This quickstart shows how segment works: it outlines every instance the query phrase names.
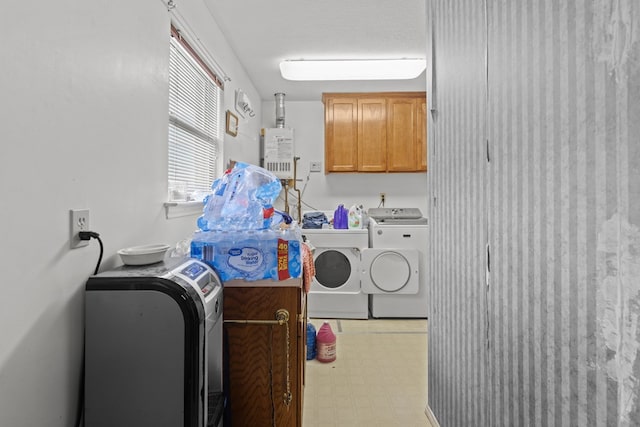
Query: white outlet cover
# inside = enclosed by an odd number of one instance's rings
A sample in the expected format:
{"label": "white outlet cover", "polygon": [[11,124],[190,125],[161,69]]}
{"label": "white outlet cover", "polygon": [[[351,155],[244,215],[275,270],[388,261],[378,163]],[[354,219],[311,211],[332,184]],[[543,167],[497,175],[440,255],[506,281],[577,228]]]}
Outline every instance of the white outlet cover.
{"label": "white outlet cover", "polygon": [[322,162],[310,162],[310,172],[321,172],[322,168]]}
{"label": "white outlet cover", "polygon": [[80,240],[78,232],[83,231],[90,231],[90,224],[89,209],[71,209],[70,212],[70,246],[72,249],[87,246],[90,242],[87,240]]}

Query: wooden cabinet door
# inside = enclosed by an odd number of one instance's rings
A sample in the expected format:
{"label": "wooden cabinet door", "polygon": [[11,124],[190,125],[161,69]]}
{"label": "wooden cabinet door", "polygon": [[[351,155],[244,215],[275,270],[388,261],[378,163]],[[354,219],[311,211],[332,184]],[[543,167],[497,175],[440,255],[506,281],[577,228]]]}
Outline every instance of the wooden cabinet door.
{"label": "wooden cabinet door", "polygon": [[[305,363],[305,358],[301,359],[303,345],[300,341],[301,329],[302,287],[272,287],[262,283],[255,287],[225,285],[224,292],[223,314],[225,321],[225,362],[227,370],[227,380],[224,386],[229,395],[230,419],[224,422],[234,427],[270,427],[274,425],[282,427],[300,427],[302,423],[303,388],[300,376],[301,364]],[[286,326],[254,323],[253,320],[274,320],[278,309],[286,309],[290,316]],[[292,400],[289,404],[285,404],[284,397],[288,389],[291,394]],[[230,322],[230,320],[248,321],[246,324]]]}
{"label": "wooden cabinet door", "polygon": [[358,133],[358,106],[356,98],[330,98],[325,101],[325,172],[354,172],[358,170],[358,147],[357,143]]}
{"label": "wooden cabinet door", "polygon": [[419,162],[419,171],[427,171],[427,160],[428,156],[427,147],[427,122],[426,103],[426,99],[419,99],[417,109],[417,121],[416,125],[417,129],[417,145]]}
{"label": "wooden cabinet door", "polygon": [[384,172],[387,168],[387,130],[386,126],[387,108],[386,98],[365,98],[358,100],[358,166],[357,170],[361,172]]}
{"label": "wooden cabinet door", "polygon": [[415,98],[390,98],[388,101],[387,118],[388,144],[389,149],[387,154],[388,164],[388,171],[394,172],[407,171],[417,171],[419,163],[417,142],[417,106],[418,100]]}
{"label": "wooden cabinet door", "polygon": [[304,404],[304,391],[306,376],[307,335],[307,324],[308,320],[307,313],[307,307],[306,294],[302,288],[300,294],[299,316],[297,316],[298,333],[297,342],[297,348],[298,356],[296,388],[297,394],[292,397],[297,398],[297,419],[300,426],[302,425]]}

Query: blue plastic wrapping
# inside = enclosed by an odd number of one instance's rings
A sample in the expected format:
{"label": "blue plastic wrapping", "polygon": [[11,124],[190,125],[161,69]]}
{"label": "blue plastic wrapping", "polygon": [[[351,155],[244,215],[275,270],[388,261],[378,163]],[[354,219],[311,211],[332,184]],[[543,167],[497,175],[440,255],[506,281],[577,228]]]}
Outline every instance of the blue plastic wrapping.
{"label": "blue plastic wrapping", "polygon": [[215,180],[212,184],[213,193],[205,198],[203,214],[197,221],[198,228],[203,231],[220,230],[257,230],[269,228],[273,225],[273,203],[278,196],[282,188],[280,181],[274,174],[260,167],[242,162],[237,162],[232,169],[226,171],[222,177]]}
{"label": "blue plastic wrapping", "polygon": [[274,230],[275,229],[232,231],[199,231],[194,234],[191,244],[191,257],[201,260],[211,266],[217,273],[222,281],[237,279],[252,281],[265,279],[284,280],[291,278],[300,278],[302,273],[301,230],[295,225],[289,228]]}

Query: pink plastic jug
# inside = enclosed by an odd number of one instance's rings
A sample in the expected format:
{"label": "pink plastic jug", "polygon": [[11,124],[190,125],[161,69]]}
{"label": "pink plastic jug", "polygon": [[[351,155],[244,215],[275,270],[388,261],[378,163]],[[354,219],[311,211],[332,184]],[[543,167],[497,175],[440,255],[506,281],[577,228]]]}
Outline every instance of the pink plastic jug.
{"label": "pink plastic jug", "polygon": [[318,361],[326,363],[332,362],[336,360],[336,337],[331,328],[329,322],[325,321],[318,331],[316,339],[317,349],[317,353],[316,357]]}

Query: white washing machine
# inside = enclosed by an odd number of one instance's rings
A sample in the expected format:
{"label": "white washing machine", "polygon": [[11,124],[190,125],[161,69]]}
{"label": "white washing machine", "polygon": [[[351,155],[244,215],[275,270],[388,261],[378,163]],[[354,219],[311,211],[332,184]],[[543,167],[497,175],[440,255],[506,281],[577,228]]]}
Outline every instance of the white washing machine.
{"label": "white washing machine", "polygon": [[361,252],[368,247],[368,229],[328,229],[302,229],[302,233],[315,249],[313,255],[316,274],[307,297],[307,310],[309,318],[335,318],[368,319],[368,295],[362,292],[360,276],[361,262]]}
{"label": "white washing machine", "polygon": [[417,208],[372,208],[368,210],[369,222],[369,249],[363,252],[361,278],[363,291],[369,294],[370,315],[375,318],[427,318],[426,265],[426,255],[428,231],[428,221]]}

